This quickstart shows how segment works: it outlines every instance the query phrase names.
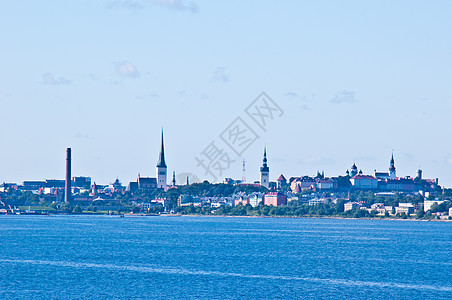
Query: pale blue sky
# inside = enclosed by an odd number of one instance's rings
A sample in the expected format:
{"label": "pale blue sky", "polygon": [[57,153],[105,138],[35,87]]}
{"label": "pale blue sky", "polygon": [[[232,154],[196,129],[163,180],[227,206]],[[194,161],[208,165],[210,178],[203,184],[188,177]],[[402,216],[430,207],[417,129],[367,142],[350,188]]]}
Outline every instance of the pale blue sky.
{"label": "pale blue sky", "polygon": [[[450,121],[452,110],[452,1],[221,1],[144,0],[38,1],[3,1],[0,11],[1,67],[0,77],[1,131],[0,151],[2,157],[0,181],[17,182],[50,178],[64,178],[65,147],[73,147],[73,176],[90,175],[97,183],[110,183],[117,177],[126,184],[140,173],[144,176],[155,176],[155,166],[158,158],[160,129],[164,126],[168,172],[189,172],[210,180],[196,164],[195,158],[213,141],[227,150],[218,135],[239,115],[253,127],[260,138],[243,153],[247,163],[247,181],[258,180],[263,148],[267,144],[271,181],[284,172],[285,177],[311,175],[323,169],[328,177],[343,174],[355,162],[364,173],[387,170],[393,148],[398,176],[414,175],[420,165],[426,178],[438,177],[442,185],[452,187],[452,146]],[[284,114],[270,123],[267,132],[260,131],[243,111],[263,90],[283,109]],[[240,159],[229,152],[235,161],[221,177],[242,178]]]}

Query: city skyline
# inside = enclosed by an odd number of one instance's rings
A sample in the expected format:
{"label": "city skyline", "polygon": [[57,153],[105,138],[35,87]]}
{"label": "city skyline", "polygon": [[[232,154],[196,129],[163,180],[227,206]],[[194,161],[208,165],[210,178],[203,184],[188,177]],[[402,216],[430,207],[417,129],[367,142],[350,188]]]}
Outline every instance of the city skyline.
{"label": "city skyline", "polygon": [[[0,77],[0,102],[2,106],[0,150],[3,158],[0,170],[0,182],[64,177],[64,148],[73,147],[73,174],[88,174],[100,182],[108,182],[119,176],[123,182],[134,180],[138,173],[154,177],[155,157],[158,157],[160,128],[164,125],[167,144],[168,173],[193,173],[200,178],[206,178],[196,159],[212,142],[228,152],[233,162],[222,177],[242,178],[242,158],[246,159],[246,176],[249,181],[259,180],[262,148],[267,145],[271,180],[282,173],[286,176],[311,175],[322,169],[330,176],[344,173],[355,161],[365,173],[386,169],[389,154],[394,150],[398,174],[414,176],[419,166],[427,178],[438,178],[441,186],[452,187],[452,142],[449,137],[448,112],[452,111],[452,88],[449,83],[452,73],[451,40],[446,38],[452,25],[450,1],[437,1],[433,4],[420,1],[400,1],[396,3],[349,1],[334,3],[292,1],[282,4],[270,1],[213,3],[208,1],[105,0],[57,3],[50,1],[29,2],[21,1],[6,2],[0,14],[5,59]],[[264,129],[254,122],[246,110],[263,91],[280,107],[280,112]],[[239,155],[225,143],[223,132],[236,120],[246,124],[256,133],[253,142]]]}
{"label": "city skyline", "polygon": [[[262,165],[256,170],[251,170],[258,179],[245,181],[244,183],[254,183],[258,182],[269,189],[269,182],[276,183],[279,176],[283,175],[288,178],[294,178],[306,176],[310,176],[314,177],[320,174],[325,178],[329,178],[341,176],[369,175],[378,178],[382,176],[389,179],[404,178],[414,178],[418,176],[420,172],[422,178],[427,178],[423,175],[423,171],[420,167],[414,174],[396,174],[396,169],[395,165],[394,152],[391,153],[391,157],[387,165],[387,173],[385,168],[375,168],[371,171],[364,170],[358,166],[356,161],[342,173],[336,174],[325,174],[325,169],[317,169],[315,173],[311,174],[291,174],[277,173],[270,172],[267,156],[267,146],[264,146],[264,151]],[[196,173],[182,172],[183,177],[174,177],[179,174],[175,168],[170,168],[172,177],[168,178],[168,169],[165,158],[164,141],[164,132],[162,127],[161,134],[161,138],[158,159],[155,165],[157,187],[166,190],[169,185],[177,178],[176,185],[183,185],[189,183],[198,183],[206,180],[212,183],[224,183],[225,179],[230,178],[241,181],[241,177],[235,177],[225,176],[216,181],[212,181],[201,176],[199,178]],[[122,184],[126,186],[130,183],[134,182],[138,178],[154,178],[148,176],[153,172],[142,173],[138,172],[136,177],[129,180],[123,180],[119,175],[106,182],[97,181],[89,174],[70,174],[73,167],[71,163],[72,159],[72,148],[68,147],[66,151],[65,176],[50,178],[33,178],[35,179],[26,178],[15,183],[19,184],[25,181],[62,179],[65,178],[68,183],[67,177],[87,177],[91,178],[93,184],[110,184],[119,179]],[[437,177],[431,177],[430,179],[441,179]],[[8,183],[14,181],[2,181]],[[443,186],[445,189],[449,186]],[[161,173],[163,169],[164,173]]]}

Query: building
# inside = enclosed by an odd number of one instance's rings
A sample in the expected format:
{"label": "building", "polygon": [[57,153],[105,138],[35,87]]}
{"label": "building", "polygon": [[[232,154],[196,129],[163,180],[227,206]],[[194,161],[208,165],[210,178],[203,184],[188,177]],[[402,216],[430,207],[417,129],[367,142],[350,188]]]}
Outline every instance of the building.
{"label": "building", "polygon": [[167,188],[167,166],[165,161],[164,150],[164,145],[163,130],[162,128],[161,144],[161,148],[159,156],[159,159],[156,167],[157,181],[157,188],[164,189],[166,192]]}
{"label": "building", "polygon": [[313,198],[315,199],[311,199],[308,201],[308,205],[326,204],[328,203],[328,200],[324,198],[317,199],[319,198]]}
{"label": "building", "polygon": [[308,176],[304,176],[304,177],[294,179],[291,183],[291,190],[294,192],[299,192],[303,190],[310,189],[316,186],[316,181],[315,179]]}
{"label": "building", "polygon": [[261,176],[260,185],[266,187],[268,190],[269,186],[269,167],[267,166],[266,147],[264,149],[263,165],[260,169]]}
{"label": "building", "polygon": [[243,181],[241,180],[236,180],[232,178],[226,178],[223,180],[223,184],[236,185],[243,183]]}
{"label": "building", "polygon": [[438,205],[442,204],[445,201],[439,200],[425,200],[424,203],[424,212],[426,212],[430,210],[432,205],[436,203]]}
{"label": "building", "polygon": [[395,207],[395,211],[396,215],[398,212],[399,214],[404,213],[408,215],[414,213],[415,208],[413,204],[411,203],[399,203],[399,206],[397,207]]}
{"label": "building", "polygon": [[357,189],[377,189],[378,185],[378,182],[376,178],[372,176],[368,175],[354,175],[350,180],[353,187]]}
{"label": "building", "polygon": [[22,189],[25,190],[38,190],[41,188],[45,188],[46,186],[46,182],[44,181],[25,181],[24,180]]}
{"label": "building", "polygon": [[271,206],[277,206],[286,205],[287,203],[287,198],[285,195],[278,192],[268,192],[270,193],[266,193],[264,197],[264,205]]}
{"label": "building", "polygon": [[141,177],[139,176],[137,181],[138,185],[138,189],[153,189],[157,188],[157,182],[156,178],[148,177]]}
{"label": "building", "polygon": [[[167,182],[167,166],[165,161],[164,148],[163,130],[162,129],[161,142],[161,148],[156,168],[156,178],[148,177],[141,177],[139,173],[137,182],[130,182],[127,187],[126,191],[134,193],[138,189],[154,189],[158,188],[166,190],[168,189]],[[119,180],[115,181],[116,185],[120,185]],[[173,183],[175,183],[175,178],[173,175]]]}
{"label": "building", "polygon": [[249,203],[252,207],[256,207],[260,205],[259,204],[263,202],[263,197],[261,196],[255,195],[251,197],[250,196]]}
{"label": "building", "polygon": [[277,189],[281,190],[281,189],[285,188],[287,184],[287,180],[282,173],[278,178],[277,181]]}
{"label": "building", "polygon": [[353,177],[357,175],[358,173],[358,169],[355,163],[354,163],[351,168],[351,172],[348,172],[348,169],[346,173],[350,175],[350,177]]}
{"label": "building", "polygon": [[91,177],[80,176],[78,177],[72,177],[72,184],[74,187],[85,188],[90,188],[91,186]]}
{"label": "building", "polygon": [[357,202],[348,202],[344,204],[344,211],[347,211],[355,209],[360,207],[361,205]]}
{"label": "building", "polygon": [[316,183],[318,188],[321,190],[328,189],[333,189],[334,187],[334,181],[331,179],[318,179]]}
{"label": "building", "polygon": [[64,188],[65,186],[65,180],[50,179],[46,179],[46,187],[53,188]]}
{"label": "building", "polygon": [[396,179],[396,169],[395,167],[393,154],[392,154],[390,162],[389,173],[389,179]]}

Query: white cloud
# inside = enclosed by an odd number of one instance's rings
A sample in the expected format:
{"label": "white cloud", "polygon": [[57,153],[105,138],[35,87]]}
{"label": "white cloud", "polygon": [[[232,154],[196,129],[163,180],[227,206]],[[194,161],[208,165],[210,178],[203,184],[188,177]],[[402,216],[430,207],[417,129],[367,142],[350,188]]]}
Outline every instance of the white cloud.
{"label": "white cloud", "polygon": [[350,103],[354,103],[358,102],[355,96],[355,91],[343,90],[338,92],[337,91],[336,95],[329,101],[335,104]]}
{"label": "white cloud", "polygon": [[152,3],[165,7],[172,10],[183,11],[189,11],[193,13],[197,13],[199,9],[198,4],[192,1],[176,0],[151,0]]}
{"label": "white cloud", "polygon": [[115,62],[114,63],[116,70],[120,76],[128,78],[136,78],[140,77],[140,74],[138,70],[133,64],[129,62],[124,60],[125,61]]}
{"label": "white cloud", "polygon": [[294,97],[298,97],[298,94],[294,92],[290,91],[285,94],[287,96]]}
{"label": "white cloud", "polygon": [[112,0],[107,3],[107,7],[110,8],[116,9],[117,8],[122,8],[126,9],[135,10],[145,8],[144,1],[124,0]]}
{"label": "white cloud", "polygon": [[123,8],[133,10],[142,9],[146,7],[150,4],[160,6],[166,8],[170,10],[179,11],[188,11],[193,13],[197,13],[199,11],[199,7],[196,2],[192,1],[178,0],[111,0],[107,2],[107,8]]}
{"label": "white cloud", "polygon": [[53,85],[66,85],[71,83],[71,80],[69,80],[61,76],[57,77],[53,74],[49,72],[42,75],[44,84]]}
{"label": "white cloud", "polygon": [[210,80],[212,82],[221,82],[225,83],[229,81],[229,79],[230,75],[226,73],[225,68],[223,67],[217,67],[213,75]]}
{"label": "white cloud", "polygon": [[448,154],[445,159],[446,160],[444,160],[446,164],[451,165],[452,165],[452,155],[450,154]]}

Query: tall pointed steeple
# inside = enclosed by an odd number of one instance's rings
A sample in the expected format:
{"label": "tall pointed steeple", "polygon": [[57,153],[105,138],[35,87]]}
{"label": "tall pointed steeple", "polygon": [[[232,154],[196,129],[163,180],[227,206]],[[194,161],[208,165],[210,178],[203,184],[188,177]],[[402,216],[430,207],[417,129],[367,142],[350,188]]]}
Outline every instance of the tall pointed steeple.
{"label": "tall pointed steeple", "polygon": [[172,185],[175,186],[176,186],[176,184],[175,171],[173,171]]}
{"label": "tall pointed steeple", "polygon": [[389,175],[390,175],[389,178],[392,179],[396,179],[396,171],[394,157],[392,152],[390,163],[389,172],[390,170]]}
{"label": "tall pointed steeple", "polygon": [[260,167],[261,172],[269,172],[269,169],[267,165],[267,160],[266,147],[264,147],[264,151],[263,164],[261,168]]}
{"label": "tall pointed steeple", "polygon": [[157,167],[162,167],[166,168],[167,167],[166,165],[164,151],[164,140],[163,133],[163,129],[162,127],[161,142],[161,148],[159,156],[159,161],[158,159]]}
{"label": "tall pointed steeple", "polygon": [[260,184],[268,189],[269,187],[269,168],[267,165],[267,160],[266,147],[264,147],[264,151],[263,164],[261,168],[260,167],[261,179]]}
{"label": "tall pointed steeple", "polygon": [[157,176],[157,188],[160,188],[166,191],[167,189],[167,166],[165,161],[164,150],[163,127],[162,129],[161,144],[161,148],[159,158],[156,169]]}

